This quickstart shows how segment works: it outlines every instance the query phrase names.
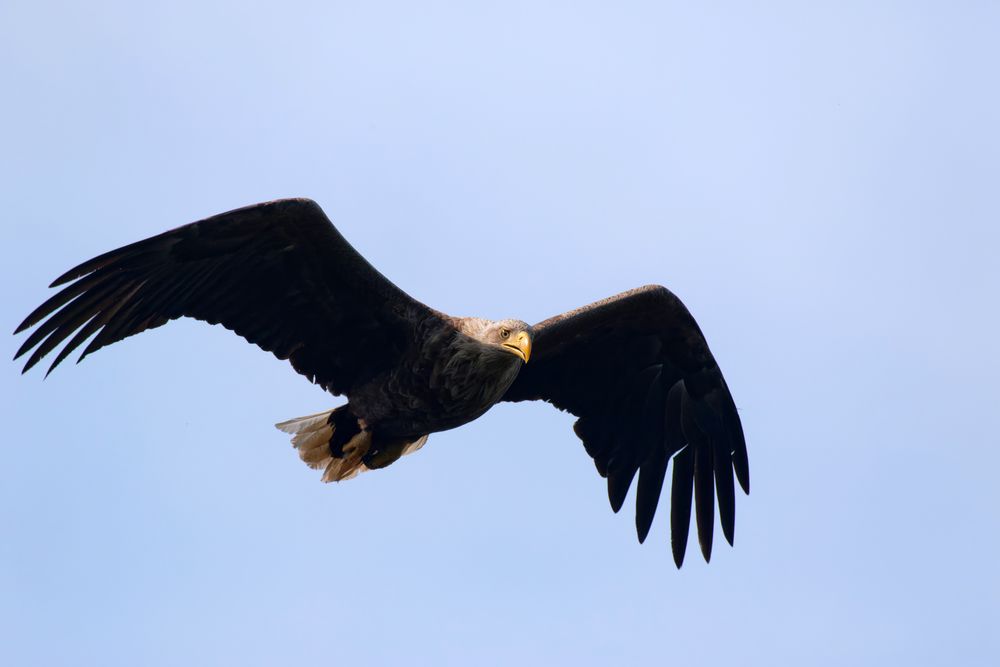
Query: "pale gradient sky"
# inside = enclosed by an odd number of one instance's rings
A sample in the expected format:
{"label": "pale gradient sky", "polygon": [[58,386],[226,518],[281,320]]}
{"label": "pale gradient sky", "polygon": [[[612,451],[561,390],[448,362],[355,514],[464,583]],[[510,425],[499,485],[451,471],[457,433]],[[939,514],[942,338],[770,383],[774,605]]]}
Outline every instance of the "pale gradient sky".
{"label": "pale gradient sky", "polygon": [[[571,430],[572,418],[545,405],[503,405],[471,425],[432,437],[424,450],[392,467],[339,486],[322,485],[271,424],[339,404],[276,360],[223,330],[185,320],[129,340],[42,380],[11,362],[0,376],[5,431],[0,496],[0,665],[421,664],[987,665],[1000,653],[998,313],[1000,223],[1000,4],[993,2],[416,3],[76,2],[6,0],[0,4],[0,194],[0,330],[11,332],[63,270],[97,253],[226,209],[281,196],[314,197],[361,253],[412,295],[446,312],[537,320],[644,283],[664,283],[682,297],[700,322],[740,407],[750,449],[752,496],[738,498],[735,549],[719,540],[710,566],[691,547],[681,572],[671,565],[664,506],[645,545],[636,545],[630,497],[621,515],[611,514],[602,481]],[[8,358],[22,339],[7,338]]]}

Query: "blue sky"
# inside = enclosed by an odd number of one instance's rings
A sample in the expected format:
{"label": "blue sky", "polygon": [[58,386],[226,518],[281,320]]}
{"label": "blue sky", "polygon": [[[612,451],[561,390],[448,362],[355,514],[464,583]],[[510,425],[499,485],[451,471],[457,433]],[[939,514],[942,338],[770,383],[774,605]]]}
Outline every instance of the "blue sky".
{"label": "blue sky", "polygon": [[735,549],[719,543],[709,566],[691,548],[683,570],[672,567],[664,506],[645,545],[635,543],[631,497],[618,517],[566,416],[545,405],[502,405],[467,427],[432,436],[427,447],[397,465],[339,486],[322,485],[271,424],[339,404],[276,360],[221,329],[185,320],[114,346],[43,381],[11,362],[0,376],[5,426],[0,507],[0,658],[2,664],[456,664],[987,664],[1000,650],[998,402],[1000,103],[995,86],[1000,8],[995,2],[545,3],[61,3],[6,0],[0,7],[2,63],[0,328],[11,332],[60,272],[95,254],[217,212],[281,196],[312,196],[363,254],[411,295],[449,313],[537,320],[644,283],[664,283],[683,298],[702,326],[740,407],[750,449],[752,496],[738,498]]}

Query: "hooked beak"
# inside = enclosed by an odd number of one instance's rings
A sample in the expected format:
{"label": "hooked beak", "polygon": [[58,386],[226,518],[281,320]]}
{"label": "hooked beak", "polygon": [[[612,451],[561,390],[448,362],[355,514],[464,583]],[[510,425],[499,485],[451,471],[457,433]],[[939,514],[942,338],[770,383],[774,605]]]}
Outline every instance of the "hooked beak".
{"label": "hooked beak", "polygon": [[505,342],[502,345],[505,349],[521,358],[524,363],[528,362],[531,352],[531,340],[529,334],[524,331],[520,331],[511,341]]}

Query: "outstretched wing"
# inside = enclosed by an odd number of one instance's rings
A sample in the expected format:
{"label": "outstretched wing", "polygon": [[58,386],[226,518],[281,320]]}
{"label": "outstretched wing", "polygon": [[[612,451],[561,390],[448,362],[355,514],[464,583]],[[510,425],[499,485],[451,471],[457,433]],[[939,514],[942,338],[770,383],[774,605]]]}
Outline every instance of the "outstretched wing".
{"label": "outstretched wing", "polygon": [[711,553],[715,504],[713,493],[718,496],[720,520],[727,542],[733,543],[735,506],[734,473],[744,491],[749,494],[749,468],[743,431],[732,396],[696,322],[678,298],[662,286],[649,286],[626,292],[542,322],[534,327],[533,355],[504,397],[504,401],[544,400],[579,417],[574,427],[601,475],[607,478],[610,502],[615,513],[621,508],[634,476],[639,473],[636,501],[636,526],[640,543],[646,538],[657,506],[670,458],[674,458],[671,503],[671,542],[675,564],[682,565],[688,537],[693,492],[700,546],[707,562]]}
{"label": "outstretched wing", "polygon": [[334,394],[346,393],[354,384],[394,365],[412,339],[416,320],[431,310],[410,297],[380,274],[342,237],[316,203],[307,199],[287,199],[249,206],[192,223],[91,259],[60,276],[51,287],[69,284],[29,315],[14,333],[38,325],[18,351],[16,358],[34,349],[23,369],[27,370],[73,334],[50,366],[49,372],[92,335],[96,334],[79,359],[102,347],[184,315],[222,325],[281,359],[288,359],[296,370]]}

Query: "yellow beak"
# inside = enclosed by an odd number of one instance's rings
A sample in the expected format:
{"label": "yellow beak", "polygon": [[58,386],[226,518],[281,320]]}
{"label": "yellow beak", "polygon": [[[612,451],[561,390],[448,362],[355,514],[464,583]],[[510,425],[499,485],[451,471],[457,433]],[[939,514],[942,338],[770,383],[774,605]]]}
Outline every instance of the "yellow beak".
{"label": "yellow beak", "polygon": [[512,353],[518,356],[527,364],[531,353],[531,339],[527,332],[522,331],[517,333],[513,340],[503,343],[503,347]]}

